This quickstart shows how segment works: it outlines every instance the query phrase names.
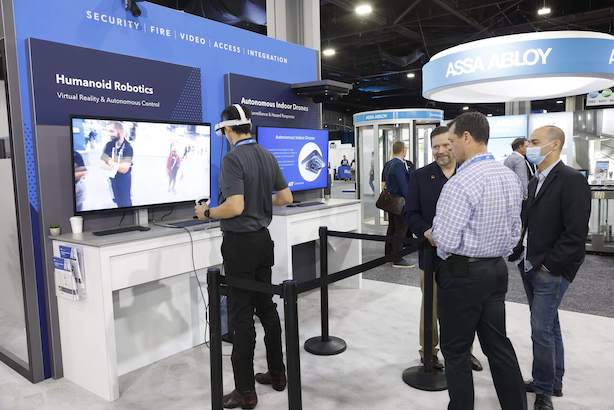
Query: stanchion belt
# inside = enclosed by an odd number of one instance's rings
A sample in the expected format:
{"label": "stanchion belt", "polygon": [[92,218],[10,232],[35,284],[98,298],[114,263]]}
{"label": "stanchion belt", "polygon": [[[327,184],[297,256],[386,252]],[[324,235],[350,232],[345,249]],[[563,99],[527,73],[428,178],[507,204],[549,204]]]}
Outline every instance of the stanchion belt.
{"label": "stanchion belt", "polygon": [[[387,255],[364,263],[328,275],[328,284],[334,283],[374,268],[382,265],[391,261],[392,261],[393,255]],[[297,284],[297,293],[303,293],[321,287],[321,278],[318,278],[303,282]],[[401,256],[408,255],[416,250],[413,248],[409,247],[401,250],[399,254]]]}
{"label": "stanchion belt", "polygon": [[[388,241],[390,239],[385,235],[380,235],[360,233],[351,232],[335,231],[327,231],[327,236],[331,237],[335,237],[355,239],[384,242]],[[402,242],[407,245],[411,245],[416,244],[416,239],[408,238]]]}
{"label": "stanchion belt", "polygon": [[223,276],[220,279],[220,283],[225,283],[229,286],[245,290],[258,292],[266,294],[274,294],[279,296],[283,296],[282,286],[278,285],[269,285],[264,283],[251,280],[242,279]]}

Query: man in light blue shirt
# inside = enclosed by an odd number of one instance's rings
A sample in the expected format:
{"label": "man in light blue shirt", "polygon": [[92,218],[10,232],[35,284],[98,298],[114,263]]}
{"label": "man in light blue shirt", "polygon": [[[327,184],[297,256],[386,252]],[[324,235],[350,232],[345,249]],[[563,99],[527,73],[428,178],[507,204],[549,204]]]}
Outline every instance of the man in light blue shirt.
{"label": "man in light blue shirt", "polygon": [[474,405],[474,395],[470,356],[470,350],[476,334],[487,357],[502,410],[525,410],[527,406],[526,392],[514,349],[506,334],[505,317],[505,297],[508,281],[507,265],[502,257],[510,255],[520,237],[521,229],[520,213],[523,196],[520,181],[516,175],[487,152],[489,129],[487,118],[483,114],[472,112],[462,114],[449,124],[449,137],[455,157],[460,164],[455,176],[446,183],[438,201],[432,232],[438,255],[444,260],[437,272],[439,318],[441,330],[441,348],[444,356],[450,401],[449,410],[472,410]]}

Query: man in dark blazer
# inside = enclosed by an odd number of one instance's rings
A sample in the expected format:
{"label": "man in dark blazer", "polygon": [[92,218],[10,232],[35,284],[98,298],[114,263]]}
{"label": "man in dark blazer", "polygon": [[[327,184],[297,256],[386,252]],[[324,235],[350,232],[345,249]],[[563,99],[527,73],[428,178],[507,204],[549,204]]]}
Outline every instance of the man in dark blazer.
{"label": "man in dark blazer", "polygon": [[536,129],[529,139],[530,145],[527,151],[527,158],[538,167],[538,172],[528,187],[528,197],[523,210],[523,234],[512,258],[520,258],[519,266],[531,310],[531,323],[533,347],[533,381],[526,383],[527,391],[536,393],[535,410],[553,410],[551,395],[562,396],[562,382],[564,371],[564,351],[558,315],[558,309],[564,295],[584,260],[591,206],[591,194],[586,178],[579,172],[561,162],[560,157],[565,140],[564,132],[554,125]]}
{"label": "man in dark blazer", "polygon": [[[410,173],[410,169],[405,161],[406,147],[404,143],[400,141],[396,141],[393,145],[393,157],[384,167],[383,176],[385,180],[387,190],[395,197],[404,197],[406,205],[408,200]],[[400,215],[396,215],[389,213],[386,254],[392,253],[393,257],[393,267],[406,268],[413,266],[406,259],[400,256],[400,252],[407,237],[408,229],[407,219],[405,211]]]}

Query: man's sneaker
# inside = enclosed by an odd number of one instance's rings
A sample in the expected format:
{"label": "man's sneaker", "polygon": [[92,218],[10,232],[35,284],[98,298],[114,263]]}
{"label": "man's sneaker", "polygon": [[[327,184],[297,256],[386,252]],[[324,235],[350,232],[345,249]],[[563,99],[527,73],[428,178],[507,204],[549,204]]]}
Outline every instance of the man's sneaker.
{"label": "man's sneaker", "polygon": [[404,259],[402,259],[396,262],[393,262],[392,266],[396,268],[414,268],[416,264],[412,264],[406,260]]}

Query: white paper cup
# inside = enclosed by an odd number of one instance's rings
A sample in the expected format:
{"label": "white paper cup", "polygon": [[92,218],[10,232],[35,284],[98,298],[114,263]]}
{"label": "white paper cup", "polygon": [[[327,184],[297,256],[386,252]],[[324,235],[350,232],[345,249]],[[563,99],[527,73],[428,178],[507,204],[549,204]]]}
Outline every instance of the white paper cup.
{"label": "white paper cup", "polygon": [[82,233],[83,231],[83,218],[80,216],[74,216],[70,218],[69,219],[71,226],[71,228],[73,233]]}

